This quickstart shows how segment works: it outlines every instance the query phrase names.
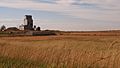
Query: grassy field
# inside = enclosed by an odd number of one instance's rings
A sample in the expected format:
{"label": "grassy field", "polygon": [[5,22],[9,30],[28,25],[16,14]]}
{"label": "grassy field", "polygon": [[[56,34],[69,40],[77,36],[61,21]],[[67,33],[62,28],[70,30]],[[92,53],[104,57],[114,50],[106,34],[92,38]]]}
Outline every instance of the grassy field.
{"label": "grassy field", "polygon": [[72,36],[47,36],[21,37],[0,37],[0,68],[119,68],[120,66],[120,36],[78,36],[80,35],[74,36],[74,35]]}

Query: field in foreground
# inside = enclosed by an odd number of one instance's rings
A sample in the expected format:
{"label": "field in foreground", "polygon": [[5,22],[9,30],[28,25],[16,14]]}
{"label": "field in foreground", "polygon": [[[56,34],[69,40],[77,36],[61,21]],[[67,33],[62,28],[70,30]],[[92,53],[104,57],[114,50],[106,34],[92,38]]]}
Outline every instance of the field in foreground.
{"label": "field in foreground", "polygon": [[119,68],[120,66],[120,36],[45,36],[43,37],[38,36],[34,37],[0,37],[0,68]]}

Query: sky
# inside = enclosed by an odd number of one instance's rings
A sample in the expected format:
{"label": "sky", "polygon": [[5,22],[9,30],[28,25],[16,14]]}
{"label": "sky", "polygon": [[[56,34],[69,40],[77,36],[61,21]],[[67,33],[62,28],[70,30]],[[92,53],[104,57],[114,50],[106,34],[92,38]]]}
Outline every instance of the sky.
{"label": "sky", "polygon": [[23,18],[24,20],[24,15],[32,15],[34,20],[34,24],[41,27],[43,29],[57,30],[74,31],[81,31],[106,30],[120,30],[120,0],[0,0],[0,26],[5,25],[8,27],[20,27],[18,26],[24,23]]}

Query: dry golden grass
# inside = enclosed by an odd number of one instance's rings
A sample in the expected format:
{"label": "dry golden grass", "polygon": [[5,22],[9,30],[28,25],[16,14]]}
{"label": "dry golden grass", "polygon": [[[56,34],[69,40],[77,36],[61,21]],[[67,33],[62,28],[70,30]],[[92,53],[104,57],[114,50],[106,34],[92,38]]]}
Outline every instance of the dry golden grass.
{"label": "dry golden grass", "polygon": [[35,37],[1,37],[0,40],[0,68],[119,68],[120,66],[120,37],[118,36],[47,36],[39,37],[41,36],[37,36]]}

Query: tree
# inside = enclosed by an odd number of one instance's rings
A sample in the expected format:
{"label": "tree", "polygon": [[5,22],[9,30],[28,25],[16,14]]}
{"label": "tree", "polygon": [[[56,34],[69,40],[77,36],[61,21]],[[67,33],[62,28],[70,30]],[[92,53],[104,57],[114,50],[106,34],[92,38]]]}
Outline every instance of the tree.
{"label": "tree", "polygon": [[36,25],[35,24],[33,28],[34,28],[35,31],[36,29]]}
{"label": "tree", "polygon": [[37,26],[36,31],[41,31],[40,27],[38,27]]}
{"label": "tree", "polygon": [[7,28],[4,26],[5,25],[1,26],[0,31],[3,31]]}

